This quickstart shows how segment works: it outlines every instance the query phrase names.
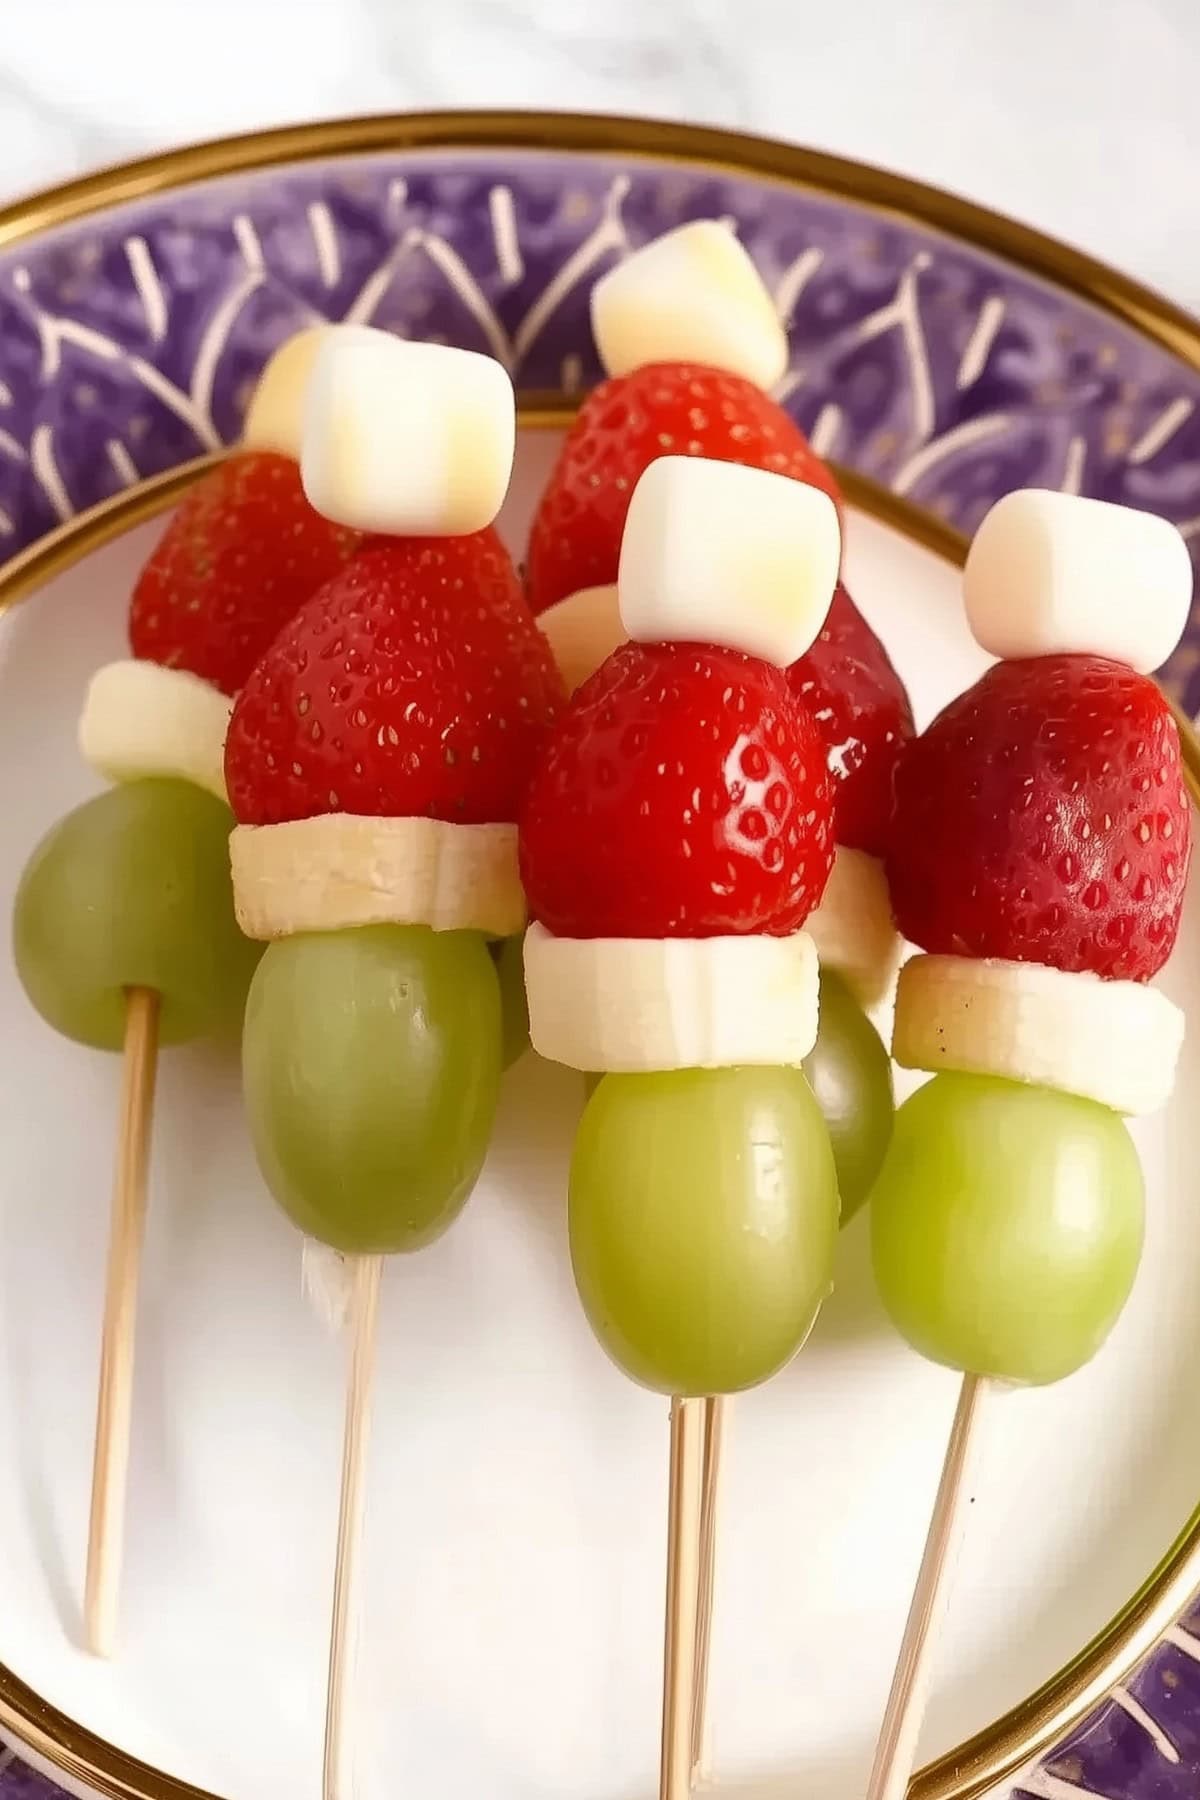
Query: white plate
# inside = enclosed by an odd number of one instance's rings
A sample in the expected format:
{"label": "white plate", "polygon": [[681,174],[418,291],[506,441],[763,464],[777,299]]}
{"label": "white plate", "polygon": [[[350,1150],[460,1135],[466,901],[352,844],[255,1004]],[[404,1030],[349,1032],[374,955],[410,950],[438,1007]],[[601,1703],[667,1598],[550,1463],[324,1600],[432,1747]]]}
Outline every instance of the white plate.
{"label": "white plate", "polygon": [[[77,1648],[118,1061],[62,1042],[31,1013],[7,956],[0,963],[0,1661],[78,1723],[155,1766],[232,1800],[316,1800],[340,1445],[343,1359],[301,1302],[298,1239],[267,1197],[246,1142],[236,1065],[199,1050],[168,1052],[161,1068],[143,1292],[120,1651],[107,1667]],[[665,1404],[619,1378],[596,1346],[578,1308],[565,1253],[564,1177],[582,1094],[578,1078],[528,1057],[506,1079],[488,1170],[462,1219],[438,1245],[387,1270],[367,1519],[368,1609],[361,1651],[362,1797],[420,1793],[444,1800],[634,1800],[656,1788],[667,1439]],[[712,1700],[715,1773],[732,1795],[772,1786],[816,1800],[860,1795],[903,1621],[956,1392],[954,1377],[923,1363],[893,1335],[872,1293],[863,1218],[843,1234],[836,1291],[801,1357],[769,1386],[735,1403],[720,1551]],[[1193,1424],[1200,1224],[1190,1178],[1200,1150],[1194,1106],[1200,1034],[1185,1051],[1174,1109],[1136,1130],[1150,1188],[1146,1248],[1137,1290],[1108,1346],[1089,1368],[1060,1386],[995,1403],[921,1750],[944,1751],[1026,1695],[1105,1625],[1163,1552],[1200,1493],[1200,1437]],[[123,649],[125,597],[157,523],[91,556],[0,622],[0,895],[7,908],[24,859],[43,830],[94,786],[73,748],[78,702],[90,671]],[[921,723],[982,665],[962,625],[955,570],[870,519],[852,518],[848,581],[908,680]],[[1164,986],[1194,1017],[1200,998],[1200,914],[1193,899]],[[509,521],[517,545],[555,442],[525,438]]]}

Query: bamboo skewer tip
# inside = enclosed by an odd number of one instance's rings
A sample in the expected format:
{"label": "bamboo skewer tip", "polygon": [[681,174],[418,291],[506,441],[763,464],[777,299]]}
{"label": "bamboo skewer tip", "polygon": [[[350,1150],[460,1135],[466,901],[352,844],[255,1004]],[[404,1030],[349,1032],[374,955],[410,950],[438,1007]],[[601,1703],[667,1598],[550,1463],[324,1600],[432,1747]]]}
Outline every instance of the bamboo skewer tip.
{"label": "bamboo skewer tip", "polygon": [[353,1682],[361,1604],[361,1549],[366,1460],[370,1421],[370,1401],[376,1355],[377,1317],[383,1258],[375,1254],[348,1258],[350,1279],[349,1320],[350,1343],[328,1667],[322,1782],[323,1800],[352,1800],[354,1789],[354,1757]]}
{"label": "bamboo skewer tip", "polygon": [[131,1426],[137,1305],[147,1199],[148,1168],[158,1052],[159,996],[148,988],[132,988],[127,993],[114,1179],[103,1316],[84,1599],[84,1642],[90,1653],[110,1657],[115,1645],[118,1613]]}
{"label": "bamboo skewer tip", "polygon": [[731,1403],[729,1396],[717,1395],[704,1398],[699,1536],[699,1564],[694,1689],[691,1740],[691,1778],[693,1786],[708,1780],[711,1768],[709,1693],[716,1563],[716,1544],[724,1449]]}
{"label": "bamboo skewer tip", "polygon": [[699,1570],[700,1502],[703,1421],[701,1400],[677,1397],[671,1401],[666,1598],[664,1641],[662,1731],[660,1762],[660,1800],[687,1800],[691,1783],[691,1751],[695,1696],[695,1666]]}
{"label": "bamboo skewer tip", "polygon": [[968,1468],[977,1441],[980,1405],[987,1385],[983,1378],[967,1373],[963,1377],[924,1548],[868,1784],[865,1800],[904,1800],[916,1762],[917,1746],[929,1689],[937,1627],[946,1602],[954,1555],[960,1542],[968,1493]]}

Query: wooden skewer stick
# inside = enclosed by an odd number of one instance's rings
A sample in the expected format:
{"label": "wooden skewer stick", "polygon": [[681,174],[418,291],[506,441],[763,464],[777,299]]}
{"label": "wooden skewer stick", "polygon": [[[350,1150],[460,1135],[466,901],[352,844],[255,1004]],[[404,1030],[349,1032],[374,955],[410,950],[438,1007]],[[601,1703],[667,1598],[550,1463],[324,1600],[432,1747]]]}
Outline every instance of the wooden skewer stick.
{"label": "wooden skewer stick", "polygon": [[703,1399],[703,1439],[699,1537],[699,1565],[694,1693],[695,1697],[691,1737],[692,1784],[707,1777],[710,1759],[708,1698],[716,1563],[716,1533],[724,1446],[730,1406],[729,1396],[719,1395]]}
{"label": "wooden skewer stick", "polygon": [[351,1720],[354,1655],[361,1605],[360,1559],[364,1477],[370,1419],[370,1396],[375,1363],[377,1311],[383,1258],[377,1255],[354,1257],[349,1319],[351,1339],[345,1415],[339,1515],[329,1657],[323,1769],[323,1800],[349,1800],[353,1790],[354,1735]]}
{"label": "wooden skewer stick", "polygon": [[700,1472],[702,1428],[702,1401],[677,1397],[671,1401],[667,1566],[661,1758],[659,1800],[688,1800],[690,1784],[699,1565]]}
{"label": "wooden skewer stick", "polygon": [[927,1699],[935,1640],[935,1631],[946,1597],[952,1550],[959,1539],[962,1509],[968,1497],[965,1477],[985,1384],[981,1378],[967,1373],[963,1378],[919,1572],[867,1789],[866,1800],[903,1800],[916,1762],[917,1743]]}
{"label": "wooden skewer stick", "polygon": [[140,986],[127,991],[122,1080],[104,1309],[85,1586],[84,1621],[86,1647],[94,1654],[105,1658],[113,1652],[117,1623],[130,1440],[137,1302],[147,1200],[148,1161],[157,1066],[159,995]]}

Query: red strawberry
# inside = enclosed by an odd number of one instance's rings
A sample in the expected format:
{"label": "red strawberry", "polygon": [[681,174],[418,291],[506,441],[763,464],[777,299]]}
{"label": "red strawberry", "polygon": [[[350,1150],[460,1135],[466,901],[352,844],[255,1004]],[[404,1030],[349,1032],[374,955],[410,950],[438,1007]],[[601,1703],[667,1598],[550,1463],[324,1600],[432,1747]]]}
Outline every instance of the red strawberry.
{"label": "red strawberry", "polygon": [[532,914],[550,931],[563,936],[691,937],[762,932],[782,935],[798,929],[821,896],[832,862],[832,788],[818,727],[795,701],[783,672],[737,651],[706,646],[632,643],[621,646],[578,691],[538,762],[521,817],[521,869]]}
{"label": "red strawberry", "polygon": [[358,534],[325,521],[305,499],[297,465],[281,455],[259,452],[233,455],[190,489],[139,577],[130,603],[129,638],[135,656],[202,676],[230,696],[236,693],[275,635],[315,590],[345,564],[361,542]]}
{"label": "red strawberry", "polygon": [[907,693],[882,644],[854,604],[845,587],[839,584],[825,625],[811,649],[788,670],[789,683],[820,724],[835,781],[835,836],[837,843],[878,855],[884,852],[892,807],[894,770],[904,744],[913,735],[913,718]]}
{"label": "red strawberry", "polygon": [[906,747],[898,765],[888,867],[894,911],[900,931],[927,951],[1028,961],[1115,978],[1147,980],[1162,967],[1176,938],[1190,854],[1190,822],[1175,721],[1154,682],[1123,665],[1095,656],[1064,655],[997,664]]}
{"label": "red strawberry", "polygon": [[694,364],[664,362],[604,382],[588,396],[568,433],[533,521],[528,553],[527,590],[535,614],[581,588],[612,583],[616,578],[621,535],[633,487],[649,463],[666,454],[688,454],[773,470],[825,489],[841,504],[834,478],[809,447],[799,427],[764,392],[746,379]]}
{"label": "red strawberry", "polygon": [[514,570],[493,531],[469,538],[408,540],[366,550],[304,605],[250,675],[234,707],[226,747],[226,777],[233,811],[242,823],[265,824],[335,811],[381,816],[424,816],[456,822],[513,821],[544,734],[563,702],[562,685],[549,650],[524,602]]}

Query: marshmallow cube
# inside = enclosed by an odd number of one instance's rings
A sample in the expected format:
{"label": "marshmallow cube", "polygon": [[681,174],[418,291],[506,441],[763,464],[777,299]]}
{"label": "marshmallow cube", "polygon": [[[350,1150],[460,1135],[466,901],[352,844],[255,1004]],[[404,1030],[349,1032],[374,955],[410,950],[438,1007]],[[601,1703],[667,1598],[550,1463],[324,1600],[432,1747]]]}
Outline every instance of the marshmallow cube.
{"label": "marshmallow cube", "polygon": [[301,461],[302,484],[314,509],[335,522],[361,531],[398,536],[460,536],[480,530],[494,522],[504,500],[512,470],[516,435],[515,395],[509,373],[491,357],[448,346],[411,342],[372,328],[349,327],[330,331],[318,349],[307,394]]}
{"label": "marshmallow cube", "polygon": [[691,361],[733,373],[768,389],[780,379],[788,364],[787,335],[752,260],[731,229],[716,220],[689,222],[644,246],[601,278],[592,288],[591,305],[593,331],[602,364],[611,377],[657,362]]}
{"label": "marshmallow cube", "polygon": [[264,367],[246,412],[241,441],[244,449],[278,453],[300,461],[304,415],[308,386],[319,349],[331,332],[348,328],[319,325],[301,331],[285,341],[275,352]]}
{"label": "marshmallow cube", "polygon": [[671,456],[651,462],[634,489],[622,540],[617,581],[621,618],[627,637],[640,642],[686,641],[728,646],[785,668],[806,652],[817,636],[828,613],[840,568],[840,528],[836,507],[826,492],[776,473],[708,459]]}
{"label": "marshmallow cube", "polygon": [[1186,544],[1176,528],[1160,516],[1093,499],[1048,490],[1024,489],[1005,495],[988,511],[971,544],[964,572],[964,596],[969,627],[981,648],[1000,658],[1017,659],[1065,653],[1094,654],[1122,662],[1145,674],[1160,668],[1178,644],[1189,615],[1194,577]]}

